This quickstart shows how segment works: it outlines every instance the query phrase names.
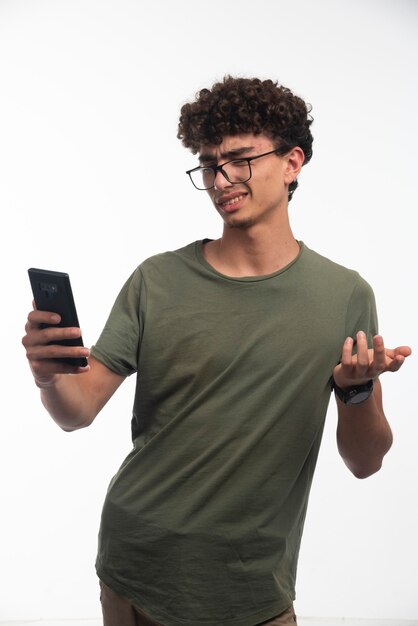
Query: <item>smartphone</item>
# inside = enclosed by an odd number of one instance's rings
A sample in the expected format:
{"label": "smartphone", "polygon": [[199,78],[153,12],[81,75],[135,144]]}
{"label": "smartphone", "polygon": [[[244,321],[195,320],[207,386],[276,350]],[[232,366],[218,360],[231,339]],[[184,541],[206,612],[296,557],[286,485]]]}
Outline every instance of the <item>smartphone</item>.
{"label": "smartphone", "polygon": [[[47,311],[58,313],[61,317],[60,323],[56,325],[50,324],[43,324],[43,327],[53,326],[64,327],[79,327],[78,318],[69,277],[67,273],[45,270],[34,268],[29,268],[28,273],[37,310]],[[84,356],[79,358],[62,358],[56,359],[62,362],[75,366],[87,366],[87,360]],[[83,342],[81,337],[73,339],[69,339],[55,342],[60,345],[75,346],[83,346]]]}

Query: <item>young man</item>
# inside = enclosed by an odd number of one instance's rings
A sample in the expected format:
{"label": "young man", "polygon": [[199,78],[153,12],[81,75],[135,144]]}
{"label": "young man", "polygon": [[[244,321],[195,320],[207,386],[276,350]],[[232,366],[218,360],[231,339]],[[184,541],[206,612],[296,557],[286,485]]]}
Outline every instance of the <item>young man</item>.
{"label": "young man", "polygon": [[[89,426],[126,376],[138,372],[132,423],[133,448],[110,485],[103,510],[97,565],[105,625],[224,626],[284,625],[297,623],[293,608],[297,561],[307,504],[331,390],[335,389],[338,407],[338,446],[345,463],[359,479],[378,471],[393,438],[383,411],[380,374],[398,370],[411,350],[407,347],[386,349],[377,329],[374,299],[370,286],[357,274],[318,255],[293,237],[287,209],[301,168],[312,156],[311,120],[306,104],[287,89],[269,80],[226,78],[182,108],[178,136],[199,157],[200,165],[187,173],[196,187],[206,191],[224,223],[220,239],[198,241],[179,250],[152,257],[141,264],[122,288],[97,344],[91,349],[61,347],[49,342],[79,335],[79,329],[41,328],[41,322],[58,322],[51,313],[31,311],[23,343],[45,407],[64,431]],[[88,368],[74,370],[56,361],[54,357],[90,355]]]}

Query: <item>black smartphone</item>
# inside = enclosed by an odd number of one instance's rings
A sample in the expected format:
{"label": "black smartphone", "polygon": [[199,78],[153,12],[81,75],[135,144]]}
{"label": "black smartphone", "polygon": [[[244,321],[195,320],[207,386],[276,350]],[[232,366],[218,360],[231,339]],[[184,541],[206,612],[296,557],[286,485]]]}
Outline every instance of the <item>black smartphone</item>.
{"label": "black smartphone", "polygon": [[[67,273],[45,270],[34,268],[29,268],[28,273],[37,310],[47,311],[58,313],[61,317],[60,323],[56,325],[49,324],[44,324],[43,327],[51,326],[66,327],[79,327],[78,318],[69,277]],[[60,358],[59,361],[75,366],[87,366],[87,360],[84,356],[79,358]],[[57,344],[71,346],[83,346],[83,342],[80,336],[79,338],[64,340],[56,342]]]}

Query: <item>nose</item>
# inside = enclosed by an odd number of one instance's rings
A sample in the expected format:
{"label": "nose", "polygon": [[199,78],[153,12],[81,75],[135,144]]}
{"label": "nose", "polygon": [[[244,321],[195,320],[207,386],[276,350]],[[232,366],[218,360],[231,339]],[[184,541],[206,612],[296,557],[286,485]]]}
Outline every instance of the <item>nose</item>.
{"label": "nose", "polygon": [[231,184],[222,170],[218,170],[216,173],[215,177],[214,184],[215,189],[220,190],[222,190],[231,186]]}

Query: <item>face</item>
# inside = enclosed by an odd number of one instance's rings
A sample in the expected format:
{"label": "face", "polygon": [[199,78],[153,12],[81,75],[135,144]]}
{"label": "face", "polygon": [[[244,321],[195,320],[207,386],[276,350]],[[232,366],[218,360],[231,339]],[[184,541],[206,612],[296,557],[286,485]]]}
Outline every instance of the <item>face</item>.
{"label": "face", "polygon": [[[273,154],[262,157],[251,162],[252,177],[247,182],[231,184],[221,172],[217,173],[214,188],[207,191],[215,207],[223,219],[225,226],[247,228],[259,222],[272,222],[280,218],[280,214],[287,213],[288,195],[287,186],[295,179],[303,161],[303,153],[298,147],[290,152],[299,151],[302,155],[300,165],[295,170],[295,163],[288,155],[280,156]],[[199,158],[201,165],[220,165],[230,160],[256,156],[270,151],[276,148],[271,139],[264,135],[241,134],[232,136],[226,136],[220,145],[202,146]]]}

